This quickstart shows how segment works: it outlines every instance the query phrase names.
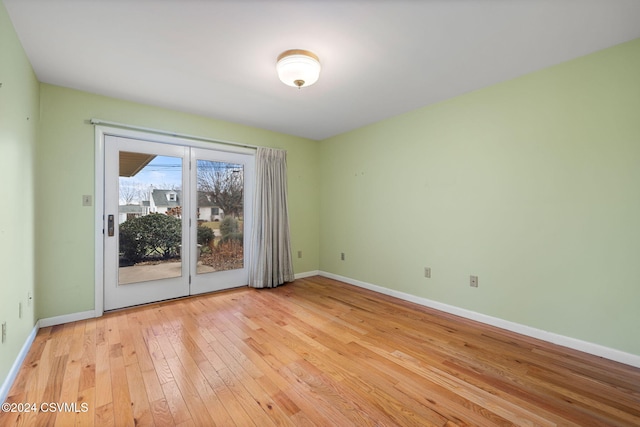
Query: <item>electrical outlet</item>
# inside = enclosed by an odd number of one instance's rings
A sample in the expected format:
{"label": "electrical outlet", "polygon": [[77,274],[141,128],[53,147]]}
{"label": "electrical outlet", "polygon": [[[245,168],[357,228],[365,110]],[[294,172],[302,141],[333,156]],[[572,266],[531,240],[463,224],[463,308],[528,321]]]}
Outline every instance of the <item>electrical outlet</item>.
{"label": "electrical outlet", "polygon": [[91,206],[92,204],[92,196],[90,195],[83,195],[82,198],[82,206]]}
{"label": "electrical outlet", "polygon": [[429,267],[425,267],[424,270],[424,274],[425,278],[431,278],[431,268]]}
{"label": "electrical outlet", "polygon": [[1,330],[2,328],[1,337],[1,341],[3,344],[6,340],[6,323],[5,321],[2,325]]}
{"label": "electrical outlet", "polygon": [[344,261],[345,259],[345,254],[343,251],[341,254],[341,260]]}
{"label": "electrical outlet", "polygon": [[478,276],[471,275],[470,278],[470,286],[473,287],[478,287]]}
{"label": "electrical outlet", "polygon": [[302,252],[300,249],[298,252],[298,258],[302,258]]}

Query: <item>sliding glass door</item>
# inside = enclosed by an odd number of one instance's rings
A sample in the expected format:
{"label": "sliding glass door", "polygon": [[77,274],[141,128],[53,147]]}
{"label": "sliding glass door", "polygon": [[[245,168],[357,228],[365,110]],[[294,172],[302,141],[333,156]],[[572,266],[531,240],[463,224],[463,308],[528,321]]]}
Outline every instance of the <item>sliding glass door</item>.
{"label": "sliding glass door", "polygon": [[183,145],[177,143],[155,142],[129,137],[105,135],[104,244],[104,309],[108,310],[245,285],[248,279],[246,244],[250,225],[254,159],[253,155],[226,152]]}

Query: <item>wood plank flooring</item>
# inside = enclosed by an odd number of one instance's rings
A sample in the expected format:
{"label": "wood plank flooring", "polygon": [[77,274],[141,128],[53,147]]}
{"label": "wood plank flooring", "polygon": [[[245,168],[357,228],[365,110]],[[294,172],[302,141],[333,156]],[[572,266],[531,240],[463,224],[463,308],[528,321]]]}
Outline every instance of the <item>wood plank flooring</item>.
{"label": "wood plank flooring", "polygon": [[640,426],[640,369],[631,367],[492,328],[322,277],[311,277],[274,289],[257,290],[246,288],[123,310],[94,319],[41,329],[9,394],[9,403],[76,403],[72,411],[0,413],[1,426],[118,426],[370,426]]}

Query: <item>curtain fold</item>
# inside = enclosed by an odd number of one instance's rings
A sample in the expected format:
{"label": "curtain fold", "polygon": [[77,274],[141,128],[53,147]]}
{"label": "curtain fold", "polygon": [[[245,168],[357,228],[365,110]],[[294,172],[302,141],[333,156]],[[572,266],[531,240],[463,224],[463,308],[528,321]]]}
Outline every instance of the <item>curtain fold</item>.
{"label": "curtain fold", "polygon": [[254,216],[253,230],[251,238],[251,252],[249,278],[249,286],[256,288],[274,287],[294,280],[288,213],[286,155],[286,151],[262,147],[258,147],[256,155],[256,183],[254,203]]}

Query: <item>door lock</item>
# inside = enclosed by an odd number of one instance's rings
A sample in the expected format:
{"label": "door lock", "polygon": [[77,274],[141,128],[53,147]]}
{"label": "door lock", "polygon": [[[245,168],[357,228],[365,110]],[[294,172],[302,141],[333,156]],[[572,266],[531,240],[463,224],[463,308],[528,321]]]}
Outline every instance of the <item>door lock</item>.
{"label": "door lock", "polygon": [[110,237],[114,236],[114,216],[115,215],[112,214],[108,215],[108,224],[107,228],[108,232],[108,236]]}

